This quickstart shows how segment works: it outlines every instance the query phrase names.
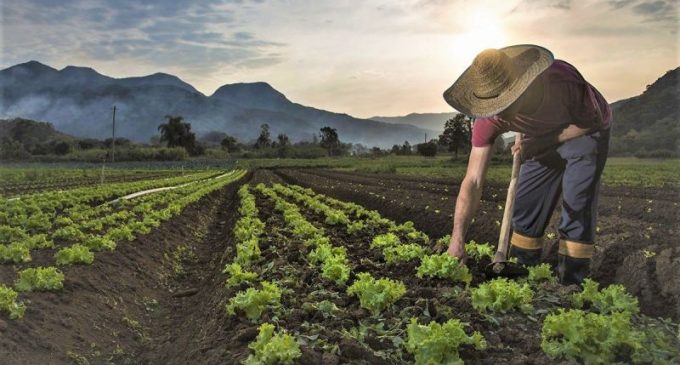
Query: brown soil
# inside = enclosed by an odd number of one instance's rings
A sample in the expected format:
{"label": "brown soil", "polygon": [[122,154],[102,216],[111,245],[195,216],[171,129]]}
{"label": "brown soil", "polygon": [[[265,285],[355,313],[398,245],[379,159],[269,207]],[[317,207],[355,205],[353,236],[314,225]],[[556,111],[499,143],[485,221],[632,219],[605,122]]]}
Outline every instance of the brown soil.
{"label": "brown soil", "polygon": [[[249,355],[248,343],[256,337],[258,324],[239,316],[227,316],[225,306],[240,288],[225,288],[222,269],[234,256],[232,228],[238,216],[236,191],[241,182],[292,182],[339,199],[357,202],[398,222],[410,220],[434,239],[449,233],[457,183],[440,179],[425,179],[388,175],[358,174],[316,170],[259,170],[244,179],[206,197],[149,234],[128,243],[121,243],[113,253],[98,253],[93,265],[63,268],[66,278],[62,293],[26,293],[19,296],[28,306],[23,320],[0,319],[1,364],[73,364],[86,359],[92,364],[238,364]],[[319,337],[304,337],[312,344],[324,340],[339,347],[338,356],[305,345],[298,364],[397,363],[413,361],[408,353],[396,354],[394,345],[370,328],[363,342],[342,335],[360,324],[375,326],[378,320],[359,307],[358,299],[345,295],[346,287],[322,281],[317,268],[309,267],[306,259],[307,247],[294,239],[270,201],[256,193],[260,217],[267,226],[268,238],[261,243],[263,279],[282,281],[289,290],[284,291],[281,308],[267,311],[259,323],[269,319],[299,336],[314,334]],[[436,280],[417,280],[414,264],[386,265],[380,253],[367,247],[374,232],[350,235],[340,228],[330,226],[303,208],[301,213],[335,239],[332,244],[346,246],[353,274],[363,271],[403,281],[409,289],[394,308],[383,313],[385,328],[401,328],[406,318],[417,316],[421,323],[455,317],[470,324],[469,331],[480,330],[490,345],[485,352],[463,347],[461,354],[467,364],[511,363],[516,364],[554,364],[540,349],[540,324],[546,312],[541,310],[562,302],[574,288],[549,285],[538,288],[534,304],[537,311],[533,317],[511,313],[489,317],[476,314],[467,297],[454,294],[463,287]],[[640,298],[643,313],[678,317],[680,305],[677,227],[677,195],[672,192],[614,188],[602,191],[599,248],[593,263],[594,277],[604,283],[621,282]],[[492,185],[486,189],[479,214],[470,234],[479,241],[495,241],[504,201],[505,187]],[[52,255],[48,249],[26,265],[0,265],[0,282],[11,283],[23,266],[37,266]],[[317,311],[304,310],[304,304],[326,299],[335,303],[340,310],[331,318],[323,318]],[[485,278],[480,265],[472,265],[474,285]],[[376,355],[381,351],[387,355],[387,360]]]}
{"label": "brown soil", "polygon": [[[599,232],[596,250],[592,265],[592,277],[605,285],[621,283],[640,300],[642,311],[651,316],[680,318],[680,251],[680,238],[677,225],[680,220],[680,192],[672,188],[654,189],[604,186],[600,197],[598,222]],[[452,228],[452,215],[459,186],[458,182],[440,179],[405,177],[392,174],[367,174],[321,170],[285,170],[274,170],[284,181],[312,188],[318,192],[344,200],[353,201],[369,208],[378,210],[385,216],[398,222],[413,221],[417,227],[433,237],[440,237],[450,233]],[[496,242],[507,187],[496,184],[489,184],[484,191],[478,214],[475,221],[470,228],[468,237],[479,242]],[[551,224],[547,232],[556,232],[555,225]],[[557,213],[553,217],[553,224],[558,219]]]}

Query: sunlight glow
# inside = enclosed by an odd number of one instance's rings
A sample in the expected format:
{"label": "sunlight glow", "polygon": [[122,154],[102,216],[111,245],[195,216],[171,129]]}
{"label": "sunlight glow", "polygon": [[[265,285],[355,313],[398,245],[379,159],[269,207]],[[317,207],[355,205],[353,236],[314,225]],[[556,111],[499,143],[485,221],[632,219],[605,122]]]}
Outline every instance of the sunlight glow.
{"label": "sunlight glow", "polygon": [[484,49],[493,48],[499,48],[507,45],[507,39],[502,22],[498,16],[489,12],[488,9],[483,11],[479,10],[472,13],[467,22],[466,31],[455,36],[452,42],[452,52],[454,57],[458,60],[470,64],[476,55]]}

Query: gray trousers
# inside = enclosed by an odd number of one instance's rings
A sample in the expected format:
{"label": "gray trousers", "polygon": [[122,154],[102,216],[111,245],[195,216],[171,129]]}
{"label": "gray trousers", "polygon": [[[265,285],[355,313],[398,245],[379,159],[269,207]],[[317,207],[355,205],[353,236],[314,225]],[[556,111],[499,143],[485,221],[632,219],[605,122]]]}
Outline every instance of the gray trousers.
{"label": "gray trousers", "polygon": [[525,161],[521,166],[513,214],[513,231],[510,254],[518,258],[519,262],[526,265],[534,265],[539,263],[543,246],[542,239],[544,232],[559,199],[562,195],[562,205],[559,229],[560,242],[557,269],[560,280],[563,284],[581,283],[588,274],[595,240],[598,196],[601,176],[607,158],[609,142],[609,129],[573,139],[557,146],[540,157]]}

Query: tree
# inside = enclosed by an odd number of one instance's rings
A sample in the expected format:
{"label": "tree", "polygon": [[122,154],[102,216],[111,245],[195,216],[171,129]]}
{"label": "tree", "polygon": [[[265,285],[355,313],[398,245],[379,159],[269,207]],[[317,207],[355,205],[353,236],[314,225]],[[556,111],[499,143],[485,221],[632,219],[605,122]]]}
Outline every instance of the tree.
{"label": "tree", "polygon": [[439,137],[439,144],[447,146],[449,152],[455,152],[455,159],[457,159],[459,149],[463,148],[467,149],[470,144],[470,122],[463,113],[458,113],[452,118],[446,121],[444,131]]}
{"label": "tree", "polygon": [[412,147],[408,141],[405,141],[403,145],[401,146],[400,153],[398,154],[405,155],[411,155],[412,153]]}
{"label": "tree", "polygon": [[340,151],[341,144],[340,143],[338,134],[336,129],[327,126],[320,129],[321,133],[320,137],[321,139],[320,146],[328,151],[328,155],[331,156],[338,155]]}
{"label": "tree", "polygon": [[394,144],[391,149],[390,153],[393,154],[399,155],[400,153],[400,146],[396,144]]}
{"label": "tree", "polygon": [[220,143],[223,149],[230,153],[237,152],[241,149],[240,148],[238,141],[235,137],[227,135],[225,135],[225,136]]}
{"label": "tree", "polygon": [[285,147],[290,145],[289,137],[285,134],[282,133],[277,136],[278,144],[279,147]]}
{"label": "tree", "polygon": [[271,140],[269,126],[267,123],[265,123],[261,125],[261,129],[260,134],[254,146],[254,148],[258,149],[270,147],[271,145]]}
{"label": "tree", "polygon": [[428,143],[423,143],[416,145],[417,151],[420,155],[425,156],[432,157],[436,155],[437,151],[437,144],[433,142],[426,142]]}
{"label": "tree", "polygon": [[158,129],[161,134],[160,142],[166,142],[168,147],[184,147],[188,153],[192,155],[198,155],[203,152],[203,148],[196,143],[196,136],[191,130],[191,124],[183,122],[183,116],[176,116],[166,115],[165,117],[169,122],[159,125]]}

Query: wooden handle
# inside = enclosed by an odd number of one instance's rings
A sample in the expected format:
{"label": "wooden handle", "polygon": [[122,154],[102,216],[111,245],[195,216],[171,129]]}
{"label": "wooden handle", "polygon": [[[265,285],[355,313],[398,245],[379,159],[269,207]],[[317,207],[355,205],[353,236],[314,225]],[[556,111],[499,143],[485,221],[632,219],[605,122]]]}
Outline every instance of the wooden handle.
{"label": "wooden handle", "polygon": [[[496,256],[494,262],[506,261],[507,259],[508,249],[510,237],[510,231],[512,218],[512,214],[516,192],[517,183],[521,162],[519,153],[515,153],[513,156],[513,161],[511,177],[508,189],[504,211],[500,232]],[[515,144],[518,145],[524,136],[520,133],[517,133],[515,137]]]}

